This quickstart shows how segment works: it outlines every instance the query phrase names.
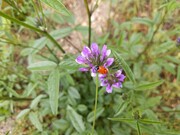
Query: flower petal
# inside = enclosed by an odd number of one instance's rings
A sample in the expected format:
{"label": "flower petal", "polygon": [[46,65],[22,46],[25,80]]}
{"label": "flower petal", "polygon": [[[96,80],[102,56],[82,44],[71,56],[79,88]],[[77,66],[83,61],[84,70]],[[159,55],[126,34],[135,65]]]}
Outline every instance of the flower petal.
{"label": "flower petal", "polygon": [[109,83],[106,88],[107,93],[112,93],[112,87]]}
{"label": "flower petal", "polygon": [[104,81],[101,81],[100,85],[103,86],[107,86],[108,82],[107,80],[102,80]]}
{"label": "flower petal", "polygon": [[106,56],[107,51],[107,47],[108,46],[104,45],[101,52],[101,59],[100,57],[101,62],[104,61],[104,60]]}
{"label": "flower petal", "polygon": [[107,57],[110,55],[111,51],[112,50],[107,50],[107,46],[105,44],[102,49],[101,54],[100,61],[103,62],[106,58]]}
{"label": "flower petal", "polygon": [[94,55],[97,56],[101,53],[100,52],[98,45],[96,43],[92,43],[91,46],[91,50]]}
{"label": "flower petal", "polygon": [[118,80],[122,82],[123,82],[126,77],[124,74],[121,74],[119,78],[118,76]]}
{"label": "flower petal", "polygon": [[96,73],[97,73],[97,66],[93,66],[91,70],[91,72]]}
{"label": "flower petal", "polygon": [[89,47],[85,46],[82,51],[81,54],[84,58],[85,57],[89,58],[89,54],[91,54],[91,49],[90,51]]}
{"label": "flower petal", "polygon": [[94,77],[96,77],[96,73],[91,72],[91,76]]}
{"label": "flower petal", "polygon": [[114,61],[114,58],[108,58],[106,62],[104,64],[105,67],[107,67],[111,66]]}
{"label": "flower petal", "polygon": [[99,74],[99,78],[102,78],[103,79],[107,77],[107,74]]}
{"label": "flower petal", "polygon": [[82,56],[78,56],[75,61],[79,64],[83,64],[87,63],[87,60]]}
{"label": "flower petal", "polygon": [[120,77],[120,76],[122,73],[122,69],[118,70],[115,74],[116,77]]}
{"label": "flower petal", "polygon": [[79,71],[85,72],[89,71],[89,68],[79,68]]}
{"label": "flower petal", "polygon": [[111,50],[107,50],[106,55],[107,58],[111,53]]}
{"label": "flower petal", "polygon": [[117,82],[112,85],[112,86],[116,88],[121,88],[122,87],[122,83],[121,82]]}

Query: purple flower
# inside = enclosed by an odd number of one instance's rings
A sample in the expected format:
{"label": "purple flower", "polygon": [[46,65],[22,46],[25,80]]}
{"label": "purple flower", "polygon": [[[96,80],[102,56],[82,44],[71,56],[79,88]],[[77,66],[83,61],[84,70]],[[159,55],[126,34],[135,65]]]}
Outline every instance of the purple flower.
{"label": "purple flower", "polygon": [[81,53],[81,55],[80,55],[76,58],[76,62],[79,64],[81,64],[85,66],[85,67],[80,68],[79,70],[83,72],[91,71],[91,74],[93,77],[96,76],[97,71],[96,69],[97,65],[100,66],[105,66],[103,67],[107,68],[113,64],[114,60],[114,58],[108,58],[109,54],[110,56],[111,50],[107,50],[107,46],[105,44],[102,48],[102,49],[101,51],[96,43],[92,43],[90,48],[86,46],[83,49]]}
{"label": "purple flower", "polygon": [[99,75],[99,78],[101,82],[101,86],[105,86],[106,88],[107,93],[112,93],[112,91],[113,87],[118,88],[122,88],[122,83],[126,77],[122,72],[122,69],[119,70],[113,74],[107,74]]}
{"label": "purple flower", "polygon": [[176,41],[176,46],[179,47],[180,45],[180,37],[178,37]]}
{"label": "purple flower", "polygon": [[179,43],[180,45],[180,37],[177,38],[177,43]]}

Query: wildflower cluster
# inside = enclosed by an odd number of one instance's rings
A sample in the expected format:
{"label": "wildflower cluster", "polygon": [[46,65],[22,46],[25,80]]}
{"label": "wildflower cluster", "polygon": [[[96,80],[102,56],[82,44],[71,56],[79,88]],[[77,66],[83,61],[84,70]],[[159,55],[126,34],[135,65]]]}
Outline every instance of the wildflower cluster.
{"label": "wildflower cluster", "polygon": [[79,70],[83,72],[85,72],[90,71],[92,77],[95,77],[97,73],[99,74],[99,78],[101,86],[105,86],[108,93],[112,93],[112,91],[113,87],[118,88],[122,88],[122,83],[124,80],[126,76],[122,73],[122,69],[117,70],[119,71],[113,72],[111,74],[110,70],[109,70],[113,63],[114,62],[114,58],[109,58],[110,53],[111,55],[111,50],[108,50],[106,45],[103,46],[101,51],[96,43],[92,43],[90,48],[86,46],[83,49],[80,55],[76,58],[76,62],[79,64],[83,64],[85,66],[79,69]]}

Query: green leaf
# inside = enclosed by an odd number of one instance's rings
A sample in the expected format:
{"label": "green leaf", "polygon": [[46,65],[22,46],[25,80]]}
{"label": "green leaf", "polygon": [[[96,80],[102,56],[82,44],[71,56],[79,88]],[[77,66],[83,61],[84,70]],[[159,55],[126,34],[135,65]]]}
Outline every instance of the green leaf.
{"label": "green leaf", "polygon": [[139,122],[137,120],[136,124],[138,132],[138,135],[141,135],[141,130],[139,124]]}
{"label": "green leaf", "polygon": [[79,104],[77,108],[78,111],[83,113],[84,112],[88,111],[87,110],[87,106],[82,104]]}
{"label": "green leaf", "polygon": [[61,120],[56,120],[52,123],[53,127],[56,127],[54,128],[58,129],[65,131],[69,126],[69,125],[68,121],[67,121],[63,119],[59,119]]}
{"label": "green leaf", "polygon": [[119,108],[117,110],[115,115],[113,116],[115,117],[122,113],[127,107],[129,103],[130,102],[122,102],[124,103],[120,104]]}
{"label": "green leaf", "polygon": [[6,87],[7,91],[13,95],[13,96],[17,97],[21,97],[16,91],[9,87]]}
{"label": "green leaf", "polygon": [[77,131],[80,133],[83,133],[81,132],[85,131],[85,127],[82,119],[82,116],[77,113],[72,107],[68,105],[67,108],[67,113],[73,126],[76,130]]}
{"label": "green leaf", "polygon": [[135,120],[134,119],[124,118],[108,118],[109,120],[123,122],[129,122],[127,123],[131,122],[135,122]]}
{"label": "green leaf", "polygon": [[80,95],[77,89],[73,87],[69,87],[68,92],[68,93],[72,98],[76,99],[80,99]]}
{"label": "green leaf", "polygon": [[77,69],[81,66],[79,64],[75,62],[75,59],[77,58],[67,58],[69,59],[64,59],[64,60],[60,62],[59,67],[61,70],[64,70],[68,72],[68,73],[72,73],[79,70]]}
{"label": "green leaf", "polygon": [[32,109],[36,108],[38,104],[42,98],[46,97],[46,95],[40,95],[36,97],[31,103],[30,108]]}
{"label": "green leaf", "polygon": [[28,109],[25,109],[20,112],[17,116],[16,119],[21,119],[22,118],[30,112],[30,111],[29,107]]}
{"label": "green leaf", "polygon": [[135,80],[134,76],[130,68],[123,58],[120,56],[121,55],[116,52],[114,50],[113,53],[116,59],[119,60],[120,63],[123,68],[123,69],[125,72],[128,78],[134,83],[136,83]]}
{"label": "green leaf", "polygon": [[145,119],[140,119],[139,121],[140,123],[149,124],[161,124],[163,122],[157,121],[156,121]]}
{"label": "green leaf", "polygon": [[136,23],[144,24],[151,27],[153,26],[153,21],[148,18],[136,18],[136,17],[131,20]]}
{"label": "green leaf", "polygon": [[55,10],[63,15],[69,16],[70,14],[70,13],[62,3],[60,0],[40,0],[43,2],[54,9]]}
{"label": "green leaf", "polygon": [[178,66],[177,77],[177,81],[179,81],[180,83],[180,65]]}
{"label": "green leaf", "polygon": [[48,79],[48,88],[49,100],[51,109],[53,114],[56,115],[58,112],[58,107],[59,91],[59,73],[58,69],[56,69],[52,71]]}
{"label": "green leaf", "polygon": [[29,115],[29,118],[31,122],[39,131],[43,131],[42,126],[42,125],[39,120],[38,115],[37,113],[33,112],[32,111]]}
{"label": "green leaf", "polygon": [[136,87],[135,86],[135,90],[139,91],[144,90],[146,90],[154,88],[160,85],[165,81],[161,80],[159,81],[153,82],[139,85]]}
{"label": "green leaf", "polygon": [[[98,109],[97,107],[96,114],[96,119],[103,113],[105,109],[103,107],[99,107]],[[89,122],[93,122],[94,118],[94,111],[93,111],[89,113],[87,117],[87,121]]]}
{"label": "green leaf", "polygon": [[33,63],[28,66],[28,69],[33,71],[37,71],[50,70],[55,69],[53,68],[57,67],[57,64],[55,62],[49,61],[41,61],[39,62]]}

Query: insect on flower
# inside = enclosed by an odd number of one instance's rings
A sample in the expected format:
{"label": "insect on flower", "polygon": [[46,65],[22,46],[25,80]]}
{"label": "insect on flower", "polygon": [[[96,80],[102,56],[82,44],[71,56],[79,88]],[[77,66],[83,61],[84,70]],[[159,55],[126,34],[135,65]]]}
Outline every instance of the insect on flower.
{"label": "insect on flower", "polygon": [[108,73],[108,69],[103,66],[96,66],[95,69],[98,73],[103,74],[107,74]]}

